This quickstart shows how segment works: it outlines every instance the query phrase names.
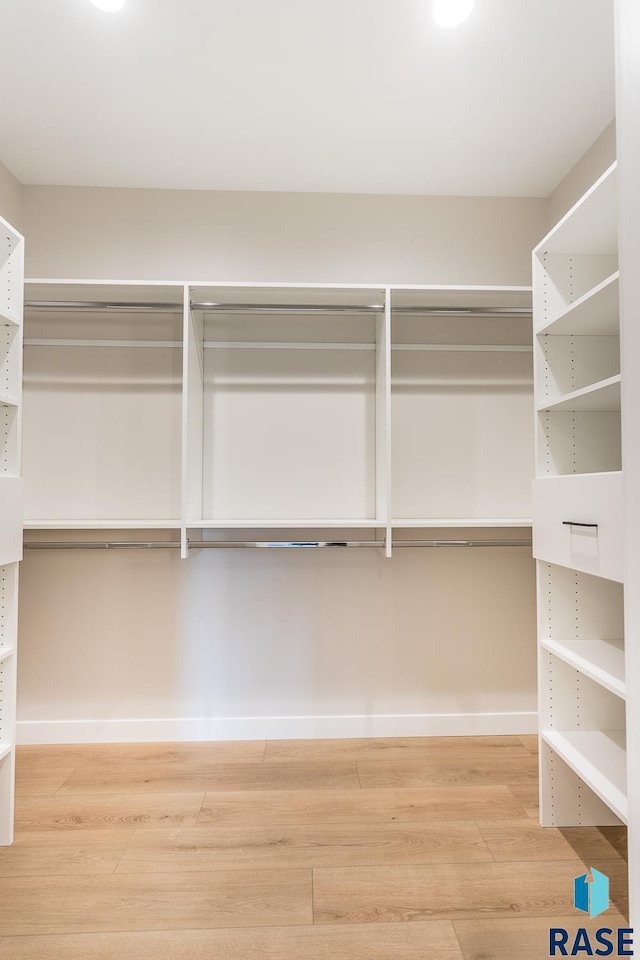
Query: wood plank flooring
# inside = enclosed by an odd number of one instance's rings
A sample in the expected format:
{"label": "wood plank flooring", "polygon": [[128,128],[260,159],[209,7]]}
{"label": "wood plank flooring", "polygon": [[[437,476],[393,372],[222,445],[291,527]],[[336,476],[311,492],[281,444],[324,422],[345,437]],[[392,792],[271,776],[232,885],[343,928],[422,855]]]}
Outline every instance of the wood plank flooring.
{"label": "wood plank flooring", "polygon": [[610,926],[626,925],[626,834],[623,828],[541,829],[537,822],[536,742],[534,737],[453,738],[25,747],[18,750],[15,844],[0,850],[0,960],[266,960],[543,960],[548,957],[549,926],[598,926],[573,911],[573,878],[593,865],[611,877],[612,908],[600,919]]}

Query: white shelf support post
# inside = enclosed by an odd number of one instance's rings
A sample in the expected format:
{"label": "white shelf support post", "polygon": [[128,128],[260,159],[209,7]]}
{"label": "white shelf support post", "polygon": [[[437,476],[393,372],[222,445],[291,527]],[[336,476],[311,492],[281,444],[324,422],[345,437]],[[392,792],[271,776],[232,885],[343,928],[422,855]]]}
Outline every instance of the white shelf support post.
{"label": "white shelf support post", "polygon": [[202,518],[203,486],[203,418],[204,392],[203,315],[191,310],[191,292],[189,286],[184,286],[183,364],[182,476],[182,504],[181,557],[185,559],[188,555],[187,528],[191,525],[197,525]]}
{"label": "white shelf support post", "polygon": [[388,286],[385,290],[384,313],[376,313],[376,518],[385,521],[385,556],[390,559],[392,555],[391,504],[391,290]]}
{"label": "white shelf support post", "polygon": [[2,333],[0,357],[4,380],[11,403],[0,408],[0,437],[2,448],[0,460],[0,747],[0,846],[13,843],[14,817],[17,616],[18,586],[18,565],[22,557],[22,491],[21,468],[22,367],[24,262],[24,238],[0,217],[0,329]]}

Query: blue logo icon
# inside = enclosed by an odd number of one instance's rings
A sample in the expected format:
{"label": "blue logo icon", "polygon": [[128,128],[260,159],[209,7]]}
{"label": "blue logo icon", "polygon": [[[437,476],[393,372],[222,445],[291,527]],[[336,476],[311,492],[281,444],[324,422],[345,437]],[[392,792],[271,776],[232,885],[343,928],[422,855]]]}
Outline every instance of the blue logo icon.
{"label": "blue logo icon", "polygon": [[609,905],[609,878],[591,866],[590,872],[576,878],[574,882],[574,905],[576,909],[588,914],[592,918],[596,917],[608,909]]}

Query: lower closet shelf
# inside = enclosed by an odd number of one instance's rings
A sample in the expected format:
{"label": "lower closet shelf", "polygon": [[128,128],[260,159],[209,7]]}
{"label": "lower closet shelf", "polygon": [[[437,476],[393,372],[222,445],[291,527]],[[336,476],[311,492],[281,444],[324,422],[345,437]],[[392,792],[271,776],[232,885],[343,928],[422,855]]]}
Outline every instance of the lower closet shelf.
{"label": "lower closet shelf", "polygon": [[626,698],[624,655],[622,641],[602,640],[577,641],[573,640],[556,640],[547,638],[540,641],[541,647],[563,660],[622,699]]}
{"label": "lower closet shelf", "polygon": [[626,739],[624,731],[572,731],[568,732],[542,731],[542,738],[555,752],[613,812],[617,816],[626,824],[628,815],[628,806],[626,788]]}

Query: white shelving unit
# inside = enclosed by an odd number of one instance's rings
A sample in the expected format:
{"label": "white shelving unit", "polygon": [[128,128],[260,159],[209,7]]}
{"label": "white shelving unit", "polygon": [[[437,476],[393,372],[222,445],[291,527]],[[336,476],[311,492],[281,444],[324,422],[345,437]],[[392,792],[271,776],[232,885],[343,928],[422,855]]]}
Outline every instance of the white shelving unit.
{"label": "white shelving unit", "polygon": [[22,374],[22,314],[24,255],[24,239],[6,221],[0,218],[0,363],[0,432],[3,440],[0,461],[0,845],[9,845],[13,839],[13,808],[15,763],[16,658],[17,638],[18,564],[22,556],[21,406]]}
{"label": "white shelving unit", "polygon": [[181,524],[180,483],[183,285],[175,284],[64,282],[31,281],[26,285],[24,404],[25,527],[30,528],[77,529],[179,528]]}
{"label": "white shelving unit", "polygon": [[267,538],[269,531],[295,531],[298,539],[381,540],[390,556],[393,530],[524,528],[530,526],[532,356],[529,288],[354,285],[171,283],[32,280],[26,290],[25,391],[26,528],[30,530],[180,530],[183,557],[191,539]]}
{"label": "white shelving unit", "polygon": [[616,171],[614,163],[537,247],[533,253],[537,475],[534,487],[534,554],[537,559],[539,647],[541,823],[554,826],[627,822],[626,685],[623,583],[624,490],[621,469],[621,396]]}
{"label": "white shelving unit", "polygon": [[377,462],[385,456],[377,441],[381,411],[376,399],[379,386],[384,389],[385,365],[379,358],[385,347],[385,292],[379,288],[331,288],[223,287],[202,285],[191,288],[191,303],[207,305],[193,309],[192,327],[197,329],[196,354],[202,358],[202,383],[185,394],[202,418],[203,451],[202,491],[197,490],[186,521],[200,527],[278,526],[289,520],[306,525],[371,526],[386,522],[383,507],[385,492],[379,488],[378,479],[385,471]]}
{"label": "white shelving unit", "polygon": [[525,527],[531,524],[530,485],[533,472],[530,397],[532,387],[531,294],[527,288],[494,286],[445,288],[433,286],[404,286],[391,290],[392,527],[399,529]]}

